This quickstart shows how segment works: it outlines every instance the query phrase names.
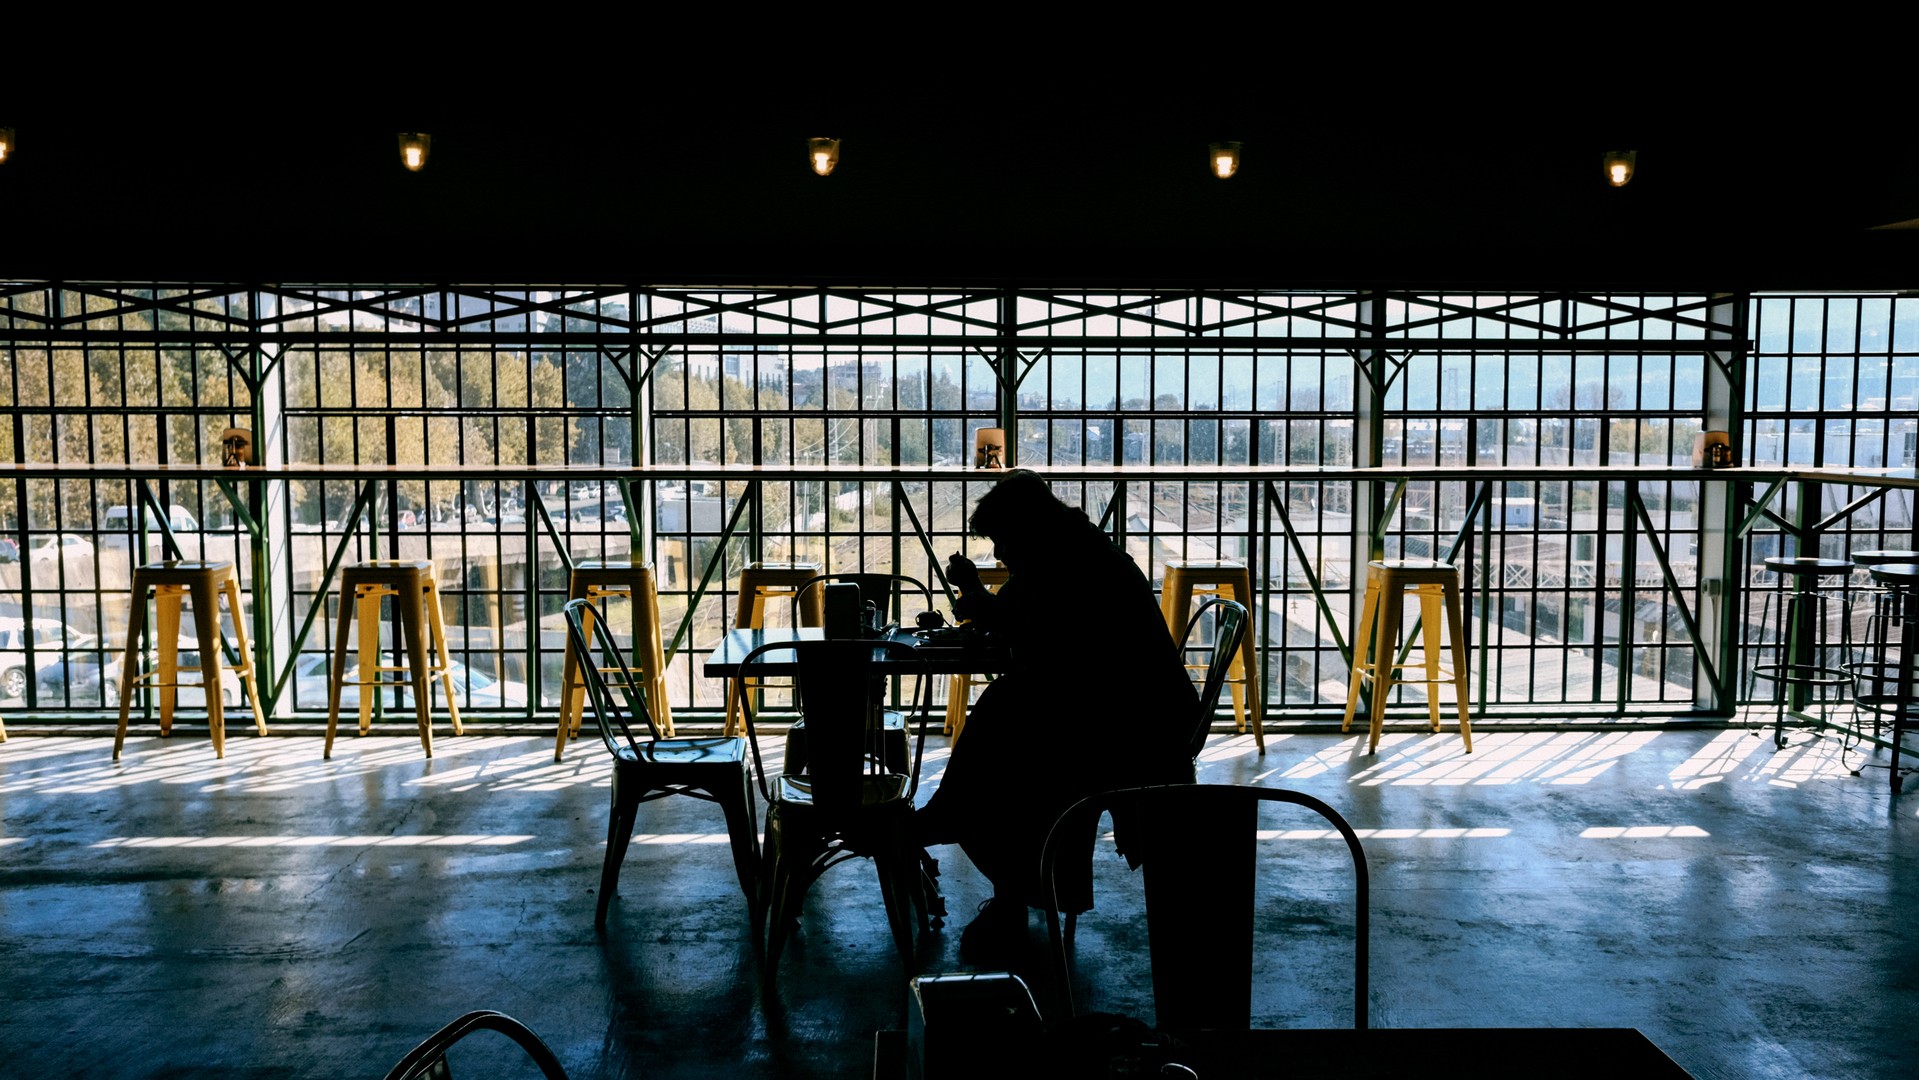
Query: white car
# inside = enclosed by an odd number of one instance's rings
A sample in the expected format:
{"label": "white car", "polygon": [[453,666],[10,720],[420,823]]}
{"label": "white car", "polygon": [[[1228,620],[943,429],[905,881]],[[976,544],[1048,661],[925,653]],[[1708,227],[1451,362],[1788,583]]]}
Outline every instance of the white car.
{"label": "white car", "polygon": [[[29,679],[25,649],[25,623],[19,617],[0,617],[0,698],[13,699],[24,697]],[[32,621],[33,640],[36,666],[43,666],[60,658],[61,651],[69,645],[91,640],[89,635],[80,635],[58,619],[37,618]]]}
{"label": "white car", "polygon": [[[89,638],[72,643],[68,653],[40,666],[36,675],[42,700],[51,704],[69,700],[74,707],[103,703],[109,707],[117,707],[123,678],[124,646],[102,648]],[[201,675],[196,672],[182,672],[175,702],[179,708],[205,708],[206,700]],[[234,707],[242,702],[242,684],[238,674],[223,662],[219,682],[222,706]],[[197,639],[183,636],[177,643],[176,664],[185,670],[202,666]],[[158,655],[156,650],[148,652],[144,667],[150,673],[158,666]]]}
{"label": "white car", "polygon": [[58,534],[40,534],[30,537],[28,543],[29,552],[27,561],[34,563],[51,562],[58,560],[92,561],[95,557],[95,548],[91,541],[79,535],[62,533]]}
{"label": "white car", "polygon": [[[497,679],[454,660],[449,662],[449,674],[453,682],[456,702],[463,708],[524,708],[527,703],[527,688],[523,682]],[[327,708],[329,701],[331,675],[327,656],[319,653],[306,653],[294,664],[295,700],[301,709]],[[342,710],[357,710],[359,705],[358,666],[349,662],[340,699]],[[447,707],[442,681],[437,676],[431,679],[431,708],[442,711]],[[389,707],[411,708],[410,689],[399,688],[397,705],[391,696],[387,699]],[[399,679],[401,672],[383,672],[382,679]]]}

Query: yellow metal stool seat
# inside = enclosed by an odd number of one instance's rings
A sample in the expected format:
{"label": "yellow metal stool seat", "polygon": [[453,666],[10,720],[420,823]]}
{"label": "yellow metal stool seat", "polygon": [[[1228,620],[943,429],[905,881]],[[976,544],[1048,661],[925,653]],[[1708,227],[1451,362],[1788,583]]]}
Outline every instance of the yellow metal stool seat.
{"label": "yellow metal stool seat", "polygon": [[[1231,560],[1175,560],[1165,563],[1161,595],[1162,612],[1172,639],[1177,643],[1186,630],[1194,597],[1218,596],[1238,602],[1252,612],[1255,608],[1250,572],[1245,563]],[[1249,712],[1258,749],[1262,755],[1265,749],[1263,727],[1264,705],[1258,663],[1257,636],[1250,627],[1241,640],[1240,653],[1228,671],[1227,684],[1231,689],[1237,732],[1245,733]],[[1193,670],[1204,671],[1206,665],[1187,665]]]}
{"label": "yellow metal stool seat", "polygon": [[[1450,563],[1429,560],[1387,559],[1368,563],[1367,584],[1353,649],[1353,666],[1341,732],[1349,730],[1366,679],[1373,681],[1368,752],[1376,752],[1381,735],[1386,702],[1395,683],[1426,684],[1431,731],[1441,731],[1439,687],[1449,683],[1455,686],[1461,735],[1466,753],[1472,752],[1467,679],[1468,671],[1458,570]],[[1422,659],[1419,665],[1397,662],[1405,596],[1409,590],[1419,598],[1423,633]],[[1449,671],[1442,670],[1441,629],[1442,610],[1451,641],[1452,663]],[[1425,678],[1404,678],[1400,669],[1423,665]]]}
{"label": "yellow metal stool seat", "polygon": [[[944,726],[944,733],[957,739],[963,729],[975,680],[971,672],[950,675]],[[990,593],[995,593],[1010,578],[1011,570],[995,561],[992,565],[981,565],[977,567],[983,587]]]}
{"label": "yellow metal stool seat", "polygon": [[[623,597],[632,604],[634,671],[643,682],[647,709],[666,739],[674,736],[665,678],[664,643],[658,607],[656,579],[650,564],[618,560],[589,560],[576,563],[569,577],[569,600],[585,599],[591,602],[580,610],[586,637],[591,642],[599,601]],[[555,762],[561,761],[567,741],[578,734],[584,712],[586,684],[574,642],[569,634],[565,649],[561,690],[561,714],[555,746]],[[602,678],[618,678],[620,672],[602,667]]]}
{"label": "yellow metal stool seat", "polygon": [[[225,644],[221,630],[219,600],[224,596],[235,628],[238,662],[232,668],[244,684],[247,700],[251,703],[257,734],[266,734],[235,570],[232,563],[188,560],[167,560],[134,568],[126,653],[123,658],[118,723],[112,758],[119,760],[128,728],[130,705],[136,683],[159,689],[160,734],[170,735],[180,685],[199,686],[205,696],[211,739],[217,757],[224,757],[224,704],[221,690],[222,656]],[[201,666],[184,669],[177,664],[182,603],[191,600]],[[149,590],[155,604],[158,662],[154,672],[143,672],[141,653]],[[180,683],[181,671],[198,671],[199,683]]]}
{"label": "yellow metal stool seat", "polygon": [[[791,598],[798,595],[803,585],[822,574],[821,564],[808,561],[779,562],[752,562],[741,572],[733,628],[763,628],[769,598]],[[823,623],[823,590],[815,588],[798,597],[798,616],[801,626],[818,627]],[[724,734],[730,736],[738,733],[740,720],[738,693],[742,680],[729,680],[727,687],[727,709]],[[749,688],[758,689],[760,680],[743,680]]]}
{"label": "yellow metal stool seat", "polygon": [[[454,734],[463,734],[451,676],[444,623],[437,590],[434,565],[430,560],[388,559],[367,561],[341,570],[340,601],[330,687],[329,711],[323,756],[330,759],[346,675],[347,649],[352,621],[357,617],[360,623],[355,684],[359,689],[359,734],[369,732],[375,694],[380,688],[403,687],[413,692],[419,733],[426,756],[432,757],[431,677],[440,677]],[[408,661],[405,665],[382,665],[379,636],[381,602],[391,597]]]}

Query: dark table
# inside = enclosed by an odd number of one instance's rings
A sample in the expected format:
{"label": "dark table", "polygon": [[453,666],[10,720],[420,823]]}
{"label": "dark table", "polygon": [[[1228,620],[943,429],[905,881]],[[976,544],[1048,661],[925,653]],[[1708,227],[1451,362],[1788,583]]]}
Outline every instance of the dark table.
{"label": "dark table", "polygon": [[[1186,1040],[1187,1051],[1171,1058],[1192,1068],[1202,1080],[1266,1078],[1273,1080],[1369,1080],[1408,1077],[1460,1076],[1484,1080],[1536,1080],[1543,1077],[1614,1077],[1626,1080],[1691,1077],[1638,1029],[1629,1028],[1567,1028],[1472,1028],[1276,1029],[1196,1032]],[[904,1031],[883,1031],[876,1034],[874,1080],[912,1076],[932,1080],[950,1076],[976,1075],[980,1061],[910,1061],[911,1048]],[[995,1064],[1009,1075],[1021,1075],[1021,1061],[1003,1057]],[[1090,1061],[1083,1076],[1123,1075]]]}
{"label": "dark table", "polygon": [[[917,637],[911,630],[893,630],[885,638],[912,646],[931,674],[999,673],[1007,670],[1010,660],[1005,649],[978,641],[930,641]],[[824,631],[817,628],[775,628],[737,629],[728,632],[709,654],[703,670],[708,677],[731,678],[739,674],[740,663],[755,647],[770,642],[805,640],[824,640]],[[778,652],[762,657],[754,667],[768,675],[793,674],[793,664],[782,662]]]}

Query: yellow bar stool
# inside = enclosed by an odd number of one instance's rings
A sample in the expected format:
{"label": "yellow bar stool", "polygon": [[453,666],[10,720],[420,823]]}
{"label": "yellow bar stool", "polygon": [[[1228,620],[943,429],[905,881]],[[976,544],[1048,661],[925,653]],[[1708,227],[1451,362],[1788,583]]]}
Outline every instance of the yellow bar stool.
{"label": "yellow bar stool", "polygon": [[[1341,732],[1349,730],[1365,679],[1373,680],[1370,715],[1369,753],[1375,752],[1381,735],[1386,701],[1396,683],[1425,683],[1432,732],[1441,731],[1438,687],[1450,683],[1456,688],[1460,731],[1466,753],[1472,751],[1467,680],[1468,671],[1458,570],[1450,563],[1428,560],[1388,559],[1369,562],[1366,588],[1353,651],[1354,662]],[[1397,662],[1405,596],[1409,589],[1419,599],[1423,640],[1421,664]],[[1441,629],[1442,608],[1452,642],[1451,670],[1442,670]],[[1400,669],[1423,666],[1425,678],[1404,678]]]}
{"label": "yellow bar stool", "polygon": [[[223,642],[218,601],[224,596],[234,625],[239,663],[232,668],[244,683],[247,700],[252,706],[257,734],[266,735],[234,565],[229,562],[167,560],[134,568],[132,574],[130,616],[120,689],[120,712],[113,753],[114,761],[120,758],[128,727],[130,706],[136,682],[159,690],[160,732],[163,737],[171,733],[179,685],[200,686],[205,697],[212,743],[217,757],[224,757],[224,705],[221,689]],[[200,659],[199,668],[183,668],[177,663],[182,603],[191,600]],[[158,661],[153,672],[143,672],[140,642],[144,632],[149,591],[156,606]],[[182,671],[199,672],[199,683],[180,683]]]}
{"label": "yellow bar stool", "polygon": [[[645,684],[646,706],[665,739],[674,737],[666,686],[664,645],[658,607],[656,580],[650,564],[618,560],[588,560],[576,564],[569,577],[569,600],[585,599],[592,602],[579,609],[587,639],[592,642],[598,602],[610,598],[625,598],[632,604],[634,668]],[[568,739],[578,735],[584,710],[586,684],[573,639],[569,633],[564,655],[560,720],[555,747],[555,762],[561,762]],[[603,678],[618,678],[620,672],[602,667]]]}
{"label": "yellow bar stool", "polygon": [[[443,616],[438,597],[434,565],[430,560],[386,559],[372,560],[342,569],[339,616],[333,659],[329,712],[323,757],[331,758],[346,671],[347,646],[354,617],[360,619],[355,686],[359,687],[359,733],[364,736],[370,729],[374,695],[382,687],[410,687],[414,696],[420,737],[427,757],[432,757],[431,694],[430,678],[440,677],[454,734],[463,734],[452,682]],[[379,635],[381,602],[390,597],[394,602],[394,611],[407,652],[407,665],[382,665]],[[404,677],[396,679],[384,677],[396,673]],[[427,633],[433,640],[429,651]]]}
{"label": "yellow bar stool", "polygon": [[[975,680],[971,672],[950,675],[944,727],[944,732],[956,741],[964,726]],[[982,584],[989,593],[995,593],[1010,577],[1010,570],[996,561],[989,565],[976,564]]]}
{"label": "yellow bar stool", "polygon": [[[1237,601],[1251,611],[1255,608],[1249,569],[1243,562],[1228,560],[1176,560],[1165,563],[1161,595],[1162,611],[1170,634],[1177,644],[1186,630],[1194,597],[1219,596]],[[1258,669],[1257,633],[1249,626],[1226,680],[1231,689],[1237,732],[1244,734],[1250,712],[1258,751],[1264,753],[1262,681]],[[1206,665],[1187,665],[1191,669],[1203,671]]]}
{"label": "yellow bar stool", "polygon": [[[768,599],[773,597],[790,598],[796,596],[803,585],[822,573],[821,564],[808,561],[781,562],[760,562],[750,563],[742,572],[739,583],[734,628],[763,628]],[[799,598],[799,619],[802,626],[817,627],[823,624],[823,589],[812,589]],[[742,680],[729,680],[727,688],[727,710],[724,734],[730,737],[738,732],[740,720],[738,693]],[[750,688],[759,689],[760,680],[744,680]]]}

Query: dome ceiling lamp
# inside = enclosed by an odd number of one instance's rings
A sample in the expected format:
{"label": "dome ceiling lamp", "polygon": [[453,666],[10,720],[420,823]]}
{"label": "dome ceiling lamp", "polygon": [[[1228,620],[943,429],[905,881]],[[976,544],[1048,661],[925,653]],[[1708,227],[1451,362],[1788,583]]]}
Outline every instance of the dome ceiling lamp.
{"label": "dome ceiling lamp", "polygon": [[426,163],[430,147],[431,136],[423,133],[403,132],[398,135],[399,151],[403,167],[412,172],[420,172]]}
{"label": "dome ceiling lamp", "polygon": [[13,155],[17,142],[14,129],[7,127],[0,127],[0,164],[4,164]]}
{"label": "dome ceiling lamp", "polygon": [[840,142],[838,138],[816,137],[807,139],[807,148],[810,167],[818,175],[822,177],[830,175],[838,165],[840,158]]}
{"label": "dome ceiling lamp", "polygon": [[1223,180],[1229,179],[1236,175],[1241,164],[1242,143],[1237,141],[1209,143],[1209,169],[1216,178]]}
{"label": "dome ceiling lamp", "polygon": [[1603,166],[1607,181],[1611,187],[1623,187],[1632,180],[1636,167],[1636,151],[1615,151],[1607,151],[1603,156]]}

